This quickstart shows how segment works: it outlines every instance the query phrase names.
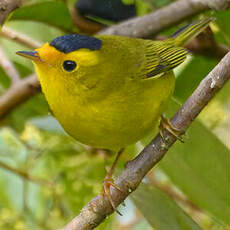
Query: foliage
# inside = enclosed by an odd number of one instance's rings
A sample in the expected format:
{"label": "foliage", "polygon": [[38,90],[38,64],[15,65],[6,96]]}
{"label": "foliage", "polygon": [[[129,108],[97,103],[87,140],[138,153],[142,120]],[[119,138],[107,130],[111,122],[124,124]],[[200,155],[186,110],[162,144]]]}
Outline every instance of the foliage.
{"label": "foliage", "polygon": [[[55,119],[49,115],[49,109],[44,97],[40,93],[21,105],[6,116],[0,123],[0,229],[14,230],[35,229],[56,229],[62,227],[78,214],[82,207],[91,199],[100,192],[103,179],[106,173],[105,165],[111,165],[115,155],[107,152],[86,147],[67,136]],[[194,230],[198,229],[225,230],[230,226],[230,141],[230,98],[229,94],[230,82],[207,107],[189,130],[185,139],[185,144],[177,143],[157,167],[146,178],[146,184],[142,185],[131,197],[136,209],[130,205],[121,208],[124,215],[122,220],[115,215],[106,219],[97,229],[105,230],[118,229],[171,229]],[[16,30],[41,42],[45,42],[64,33],[78,31],[71,18],[65,1],[57,0],[28,0],[26,4],[13,12],[4,25]],[[177,83],[174,97],[182,104],[206,74],[218,63],[217,59],[206,56],[192,55],[184,65],[177,69]],[[21,45],[0,37],[0,44],[23,78],[34,72],[30,62],[16,56],[15,51],[26,49]],[[230,45],[230,32],[229,28],[230,10],[214,13],[217,20],[216,24],[212,26],[217,41],[226,45]],[[171,3],[173,0],[137,0],[138,14],[142,15]],[[119,174],[125,162],[134,157],[148,140],[129,147],[119,163],[115,173]],[[10,86],[10,81],[7,75],[0,68],[0,94],[4,94]],[[174,113],[179,106],[173,101],[169,107],[168,116]],[[152,177],[156,183],[164,185],[157,188],[150,186]],[[29,178],[20,176],[20,172],[26,172]],[[163,33],[167,34],[177,28],[171,28]],[[123,0],[127,4],[134,2]],[[186,198],[189,202],[183,202]]]}

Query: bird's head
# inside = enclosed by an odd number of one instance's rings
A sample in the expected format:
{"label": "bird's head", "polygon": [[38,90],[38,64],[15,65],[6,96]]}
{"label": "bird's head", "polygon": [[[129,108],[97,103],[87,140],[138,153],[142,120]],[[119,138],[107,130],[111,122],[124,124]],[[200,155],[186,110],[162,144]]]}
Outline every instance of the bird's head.
{"label": "bird's head", "polygon": [[81,83],[87,88],[93,87],[96,83],[96,79],[86,77],[91,75],[98,71],[102,57],[100,53],[102,46],[102,42],[100,39],[93,37],[76,34],[70,34],[62,36],[56,38],[49,43],[46,43],[39,48],[34,51],[18,51],[17,54],[26,58],[32,60],[35,66],[37,74],[42,86],[56,82],[60,82],[60,84],[66,84],[70,85],[77,82]]}

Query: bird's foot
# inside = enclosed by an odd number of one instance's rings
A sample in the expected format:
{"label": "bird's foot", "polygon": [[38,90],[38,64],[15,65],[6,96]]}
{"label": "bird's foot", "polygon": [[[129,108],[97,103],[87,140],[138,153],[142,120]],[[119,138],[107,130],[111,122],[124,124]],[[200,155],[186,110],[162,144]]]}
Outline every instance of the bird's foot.
{"label": "bird's foot", "polygon": [[163,130],[165,129],[175,137],[181,142],[184,143],[184,141],[181,137],[181,131],[178,129],[174,127],[173,126],[169,120],[162,115],[161,116],[161,120],[160,124],[159,129],[160,134],[163,140],[165,141],[164,135],[163,134]]}
{"label": "bird's foot", "polygon": [[103,203],[104,203],[105,197],[107,197],[114,211],[115,211],[120,215],[122,216],[122,214],[117,210],[112,198],[111,194],[110,187],[112,187],[121,192],[123,191],[115,184],[114,183],[114,182],[111,175],[108,173],[104,180],[101,194]]}

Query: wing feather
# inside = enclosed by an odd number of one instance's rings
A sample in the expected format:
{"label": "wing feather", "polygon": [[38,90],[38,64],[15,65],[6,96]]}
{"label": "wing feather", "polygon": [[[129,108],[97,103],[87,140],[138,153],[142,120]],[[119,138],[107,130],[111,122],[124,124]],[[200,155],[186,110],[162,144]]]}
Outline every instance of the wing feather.
{"label": "wing feather", "polygon": [[175,46],[169,39],[169,42],[163,42],[159,41],[159,42],[146,41],[146,48],[145,63],[143,67],[145,70],[145,78],[150,78],[173,69],[174,68],[180,64],[186,59],[187,52],[183,47],[179,47]]}

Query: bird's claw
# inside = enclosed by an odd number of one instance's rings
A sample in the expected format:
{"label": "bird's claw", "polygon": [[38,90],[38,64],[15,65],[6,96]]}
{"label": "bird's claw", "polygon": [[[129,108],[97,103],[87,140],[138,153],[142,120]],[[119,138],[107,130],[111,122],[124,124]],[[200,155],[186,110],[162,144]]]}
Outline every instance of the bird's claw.
{"label": "bird's claw", "polygon": [[163,134],[163,130],[165,129],[175,137],[181,142],[184,143],[184,141],[181,137],[181,131],[178,129],[174,127],[173,126],[167,118],[165,118],[162,114],[161,116],[161,120],[160,124],[159,129],[160,134],[163,140],[165,141],[164,135]]}
{"label": "bird's claw", "polygon": [[107,175],[104,180],[103,187],[102,186],[102,191],[101,196],[102,194],[102,200],[104,204],[105,196],[108,198],[109,202],[111,205],[114,211],[115,211],[120,215],[122,216],[122,214],[117,210],[115,205],[112,199],[111,192],[110,193],[110,188],[111,186],[118,190],[118,191],[122,192],[122,190],[115,184],[114,184],[113,180],[110,175]]}

